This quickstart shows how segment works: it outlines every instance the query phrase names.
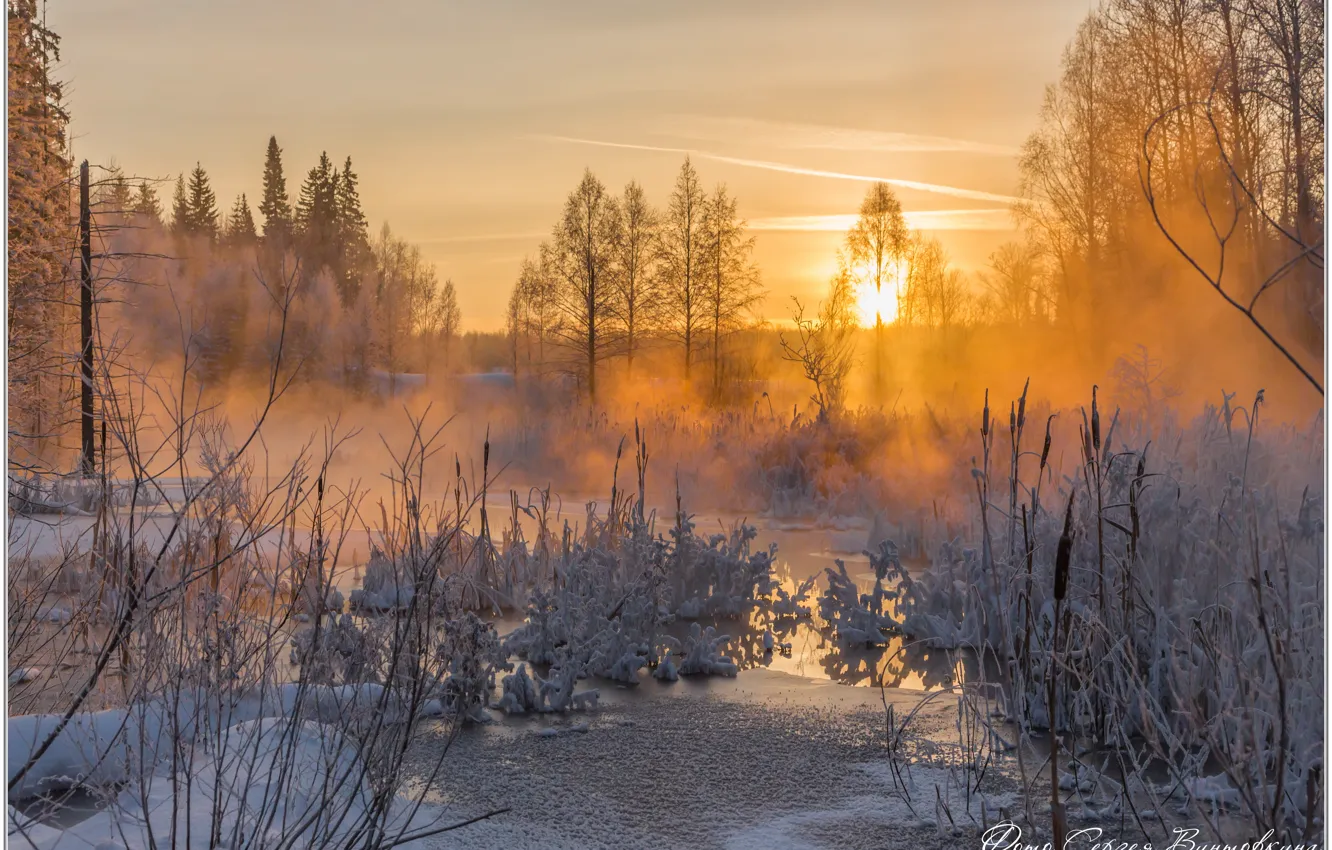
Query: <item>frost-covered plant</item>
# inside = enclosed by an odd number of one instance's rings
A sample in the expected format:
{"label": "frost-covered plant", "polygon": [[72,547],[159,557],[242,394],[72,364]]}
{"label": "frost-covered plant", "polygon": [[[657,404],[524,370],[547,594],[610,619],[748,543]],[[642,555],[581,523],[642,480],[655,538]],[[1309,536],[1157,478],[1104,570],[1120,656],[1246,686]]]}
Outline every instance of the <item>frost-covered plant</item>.
{"label": "frost-covered plant", "polygon": [[458,716],[473,722],[486,722],[490,719],[486,711],[494,689],[496,672],[509,666],[493,624],[480,620],[473,612],[466,612],[460,616],[448,619],[443,626],[443,640],[438,651],[440,656],[448,659],[448,673],[440,685],[440,697],[444,711],[451,716]]}
{"label": "frost-covered plant", "polygon": [[[1321,481],[1309,474],[1323,455],[1317,432],[1258,427],[1263,394],[1246,410],[1226,402],[1183,427],[1171,415],[1103,415],[1094,391],[1090,410],[1063,415],[1078,424],[1075,460],[1066,468],[1056,468],[1051,416],[1041,451],[1024,452],[1025,396],[1013,405],[1003,453],[996,451],[997,422],[984,410],[980,461],[972,463],[978,518],[974,547],[946,544],[923,576],[899,578],[897,609],[904,635],[940,646],[967,646],[997,660],[1008,711],[1026,739],[1032,730],[1054,727],[1070,744],[1108,747],[1121,774],[1159,817],[1165,791],[1147,777],[1147,764],[1154,761],[1172,773],[1167,788],[1191,798],[1205,817],[1216,806],[1228,807],[1255,828],[1296,841],[1316,831],[1311,808],[1323,793],[1321,770],[1325,617],[1321,602],[1325,579]],[[832,612],[852,606],[848,578],[830,572]],[[1054,570],[1061,550],[1068,560],[1063,579]]]}
{"label": "frost-covered plant", "polygon": [[560,664],[553,668],[548,678],[529,674],[525,664],[520,663],[514,673],[504,677],[502,681],[502,696],[496,707],[509,714],[565,712],[590,709],[596,706],[600,695],[597,689],[573,690],[579,677],[576,664]]}
{"label": "frost-covered plant", "polygon": [[848,575],[845,563],[839,559],[835,561],[835,568],[826,568],[827,588],[819,601],[820,615],[845,644],[873,646],[885,644],[884,630],[899,630],[894,604],[901,587],[910,588],[910,578],[901,566],[895,545],[890,541],[884,541],[877,553],[867,553],[876,577],[871,593],[861,594],[857,583]]}
{"label": "frost-covered plant", "polygon": [[696,534],[693,518],[677,507],[677,521],[670,531],[673,544],[670,560],[670,582],[678,616],[685,619],[742,617],[763,605],[777,587],[773,577],[773,564],[776,552],[775,543],[765,550],[753,551],[750,546],[757,536],[757,528],[739,523],[724,534],[715,534],[705,539]]}
{"label": "frost-covered plant", "polygon": [[738,667],[733,659],[722,654],[730,640],[730,635],[717,634],[715,627],[709,626],[705,628],[696,622],[690,624],[690,635],[684,640],[683,656],[678,667],[678,675],[719,675],[733,677],[737,675]]}

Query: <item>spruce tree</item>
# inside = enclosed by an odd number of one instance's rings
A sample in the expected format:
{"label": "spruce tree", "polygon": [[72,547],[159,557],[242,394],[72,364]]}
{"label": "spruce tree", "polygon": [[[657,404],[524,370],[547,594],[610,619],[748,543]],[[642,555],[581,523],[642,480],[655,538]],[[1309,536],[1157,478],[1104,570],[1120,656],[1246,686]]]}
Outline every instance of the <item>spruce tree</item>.
{"label": "spruce tree", "polygon": [[334,195],[335,208],[337,282],[344,307],[355,303],[361,273],[366,265],[369,253],[367,229],[367,223],[361,208],[358,189],[358,177],[352,170],[351,158],[347,157],[341,174],[337,176]]}
{"label": "spruce tree", "polygon": [[120,170],[116,167],[106,186],[103,199],[103,205],[106,212],[118,217],[127,217],[132,213],[133,199],[132,192],[128,181]]}
{"label": "spruce tree", "polygon": [[189,208],[184,175],[180,174],[176,183],[173,199],[171,230],[178,235],[182,235],[189,232]]}
{"label": "spruce tree", "polygon": [[313,273],[324,267],[333,267],[335,259],[337,224],[337,205],[336,201],[338,173],[324,151],[315,167],[310,170],[302,187],[295,213],[295,226],[302,248],[302,257],[309,272]]}
{"label": "spruce tree", "polygon": [[286,183],[281,158],[282,150],[278,145],[275,137],[271,136],[268,144],[263,177],[263,195],[258,209],[264,217],[264,237],[266,241],[280,244],[285,242],[290,238],[292,227],[292,210],[289,202]]}
{"label": "spruce tree", "polygon": [[68,372],[64,331],[70,324],[65,287],[70,239],[69,181],[71,170],[66,135],[68,116],[63,106],[60,81],[47,72],[59,64],[59,37],[44,26],[36,0],[12,0],[8,3],[7,90],[8,259],[7,272],[9,448],[11,468],[37,459],[26,455],[50,434],[51,423],[65,421],[62,396]]}
{"label": "spruce tree", "polygon": [[190,176],[187,206],[187,232],[207,236],[211,239],[216,237],[218,230],[218,212],[216,206],[216,196],[210,185],[208,177],[200,164],[196,162],[196,167]]}
{"label": "spruce tree", "polygon": [[256,239],[256,226],[248,204],[247,196],[243,192],[237,199],[228,217],[227,228],[227,241],[234,246],[242,246],[252,244]]}
{"label": "spruce tree", "polygon": [[146,180],[139,184],[138,192],[135,197],[133,209],[134,214],[143,218],[154,224],[161,225],[162,221],[162,210],[155,191]]}

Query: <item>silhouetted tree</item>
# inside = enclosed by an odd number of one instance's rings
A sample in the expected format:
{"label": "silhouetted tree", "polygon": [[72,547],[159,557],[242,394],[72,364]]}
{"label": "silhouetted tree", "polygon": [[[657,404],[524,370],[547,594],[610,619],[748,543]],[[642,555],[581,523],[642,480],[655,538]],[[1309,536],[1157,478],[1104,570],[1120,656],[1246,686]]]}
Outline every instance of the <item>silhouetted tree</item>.
{"label": "silhouetted tree", "polygon": [[301,254],[308,274],[314,274],[324,268],[333,268],[335,264],[338,230],[337,180],[338,175],[326,153],[321,153],[318,163],[309,171],[301,189],[295,212],[295,229],[301,245]]}
{"label": "silhouetted tree", "polygon": [[219,229],[219,216],[216,204],[216,197],[206,173],[198,162],[191,174],[188,186],[188,195],[186,207],[185,233],[204,236],[215,240]]}
{"label": "silhouetted tree", "polygon": [[[907,242],[908,234],[900,203],[888,184],[876,183],[871,186],[862,202],[857,221],[846,237],[847,257],[853,286],[872,288],[875,295],[875,313],[874,388],[876,400],[881,398],[883,390],[883,332],[884,326],[882,289],[885,284],[898,287],[897,272]],[[899,287],[895,294],[899,301],[902,294]]]}
{"label": "silhouetted tree", "polygon": [[341,174],[335,175],[334,200],[335,252],[336,278],[343,304],[349,306],[355,302],[361,274],[369,258],[369,249],[366,220],[362,211],[358,188],[358,177],[352,170],[351,158],[347,157]]}
{"label": "silhouetted tree", "polygon": [[140,182],[138,188],[133,207],[134,214],[153,224],[160,226],[162,222],[162,209],[155,190],[146,180]]}
{"label": "silhouetted tree", "polygon": [[189,218],[190,212],[184,175],[180,174],[176,182],[173,197],[171,231],[177,235],[183,235],[189,232]]}
{"label": "silhouetted tree", "polygon": [[234,246],[243,246],[253,244],[256,239],[256,227],[246,196],[243,192],[237,199],[228,217],[226,235],[228,243]]}
{"label": "silhouetted tree", "polygon": [[262,194],[259,211],[264,217],[263,235],[266,242],[280,247],[285,246],[291,235],[293,222],[281,157],[282,151],[272,135],[268,143],[264,168]]}
{"label": "silhouetted tree", "polygon": [[706,198],[690,160],[686,157],[677,178],[661,230],[661,270],[663,283],[662,302],[665,315],[665,329],[683,345],[685,381],[691,381],[693,358],[704,319],[702,264],[702,230]]}
{"label": "silhouetted tree", "polygon": [[635,354],[642,348],[645,333],[652,328],[660,312],[660,280],[657,274],[657,264],[660,258],[660,216],[648,202],[641,186],[632,180],[625,188],[620,207],[621,218],[616,249],[617,272],[614,308],[624,334],[623,346],[627,361],[627,372],[632,375]]}
{"label": "silhouetted tree", "polygon": [[597,364],[613,353],[608,338],[613,327],[614,277],[616,246],[618,242],[619,213],[617,204],[589,169],[578,186],[567,199],[562,219],[555,229],[552,254],[554,270],[558,281],[557,302],[565,321],[560,333],[565,345],[575,353],[575,370],[586,382],[589,400],[595,403],[597,391]]}
{"label": "silhouetted tree", "polygon": [[742,318],[759,297],[758,286],[759,274],[751,259],[755,239],[746,235],[746,222],[738,216],[736,200],[729,196],[724,185],[719,185],[703,206],[701,241],[703,262],[700,276],[704,324],[711,337],[711,351],[713,363],[713,397],[719,399],[722,389],[722,345],[726,336],[740,327]]}

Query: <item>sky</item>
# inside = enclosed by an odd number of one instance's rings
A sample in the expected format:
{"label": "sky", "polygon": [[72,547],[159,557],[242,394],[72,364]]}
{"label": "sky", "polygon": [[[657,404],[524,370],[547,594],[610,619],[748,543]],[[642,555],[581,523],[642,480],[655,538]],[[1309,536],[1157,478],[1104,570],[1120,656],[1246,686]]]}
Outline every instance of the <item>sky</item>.
{"label": "sky", "polygon": [[706,188],[725,183],[756,238],[755,257],[768,293],[758,312],[773,321],[789,313],[789,297],[818,298],[835,266],[836,252],[871,181],[891,180],[911,224],[940,238],[956,266],[975,271],[1014,232],[1007,205],[1018,190],[1017,152],[1036,122],[1045,86],[1057,78],[1062,49],[1090,8],[1088,0],[933,0],[929,2],[515,2],[226,0],[48,0],[47,23],[60,34],[75,157],[120,165],[128,174],[168,179],[200,162],[211,176],[223,211],[244,191],[256,209],[268,136],[280,141],[292,200],[322,150],[339,163],[350,155],[372,229],[387,221],[396,233],[420,245],[442,279],[454,280],[467,329],[497,329],[521,262],[550,233],[565,199],[588,167],[615,193],[636,178],[654,203],[664,205],[684,156],[691,156]]}

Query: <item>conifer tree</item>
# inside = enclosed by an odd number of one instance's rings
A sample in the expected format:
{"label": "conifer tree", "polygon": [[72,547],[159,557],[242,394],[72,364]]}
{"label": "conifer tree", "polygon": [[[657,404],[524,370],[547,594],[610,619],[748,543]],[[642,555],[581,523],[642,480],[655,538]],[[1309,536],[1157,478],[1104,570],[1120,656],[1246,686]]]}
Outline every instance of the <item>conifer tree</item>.
{"label": "conifer tree", "polygon": [[120,169],[113,167],[111,177],[106,181],[101,200],[104,211],[118,217],[126,217],[131,214],[133,205],[133,195],[128,181]]}
{"label": "conifer tree", "polygon": [[180,174],[176,183],[173,197],[171,230],[176,234],[181,235],[189,232],[189,208],[184,175]]}
{"label": "conifer tree", "polygon": [[270,136],[265,162],[263,178],[263,194],[258,210],[264,217],[264,237],[266,241],[276,244],[285,244],[290,237],[292,228],[292,210],[288,198],[286,182],[281,159],[282,150],[278,145],[274,136]]}
{"label": "conifer tree", "polygon": [[347,157],[342,172],[337,176],[334,190],[337,280],[340,295],[345,306],[355,302],[361,274],[365,267],[369,256],[369,248],[366,219],[362,211],[358,188],[358,177],[352,170],[351,158]]}
{"label": "conifer tree", "polygon": [[68,258],[75,234],[70,225],[69,163],[65,132],[68,118],[62,104],[62,88],[48,71],[59,59],[59,37],[44,26],[35,0],[10,0],[8,7],[7,74],[7,117],[8,241],[7,272],[9,447],[11,464],[25,451],[37,449],[62,414],[59,387],[67,378],[68,348],[61,329],[70,327],[66,295],[62,295]]}
{"label": "conifer tree", "polygon": [[133,207],[134,214],[141,217],[154,224],[161,225],[162,221],[162,210],[156,192],[147,181],[142,181],[139,185]]}
{"label": "conifer tree", "polygon": [[322,268],[334,266],[335,259],[337,224],[337,186],[338,174],[324,151],[316,166],[309,171],[302,187],[295,213],[295,228],[302,247],[302,255],[307,271],[313,274]]}
{"label": "conifer tree", "polygon": [[228,217],[227,228],[227,242],[234,246],[242,246],[252,244],[256,239],[256,226],[248,204],[247,196],[243,192],[236,200]]}
{"label": "conifer tree", "polygon": [[215,238],[218,232],[218,213],[215,194],[211,187],[206,173],[198,162],[191,175],[188,189],[187,212],[187,232]]}

